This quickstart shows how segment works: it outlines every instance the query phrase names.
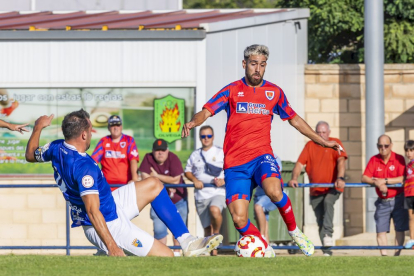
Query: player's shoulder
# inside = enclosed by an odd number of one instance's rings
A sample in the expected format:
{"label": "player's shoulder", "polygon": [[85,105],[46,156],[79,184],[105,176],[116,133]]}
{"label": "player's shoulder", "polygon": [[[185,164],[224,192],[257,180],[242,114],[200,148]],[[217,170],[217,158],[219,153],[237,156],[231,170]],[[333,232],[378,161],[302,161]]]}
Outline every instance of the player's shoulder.
{"label": "player's shoulder", "polygon": [[238,80],[234,81],[226,85],[218,91],[221,92],[230,91],[234,89],[236,89],[243,85],[243,81],[241,80]]}
{"label": "player's shoulder", "polygon": [[391,152],[395,154],[395,160],[396,158],[399,162],[404,164],[405,166],[405,158],[401,155],[394,152]]}
{"label": "player's shoulder", "polygon": [[279,86],[269,81],[265,80],[262,81],[264,81],[263,88],[269,88],[277,90],[281,92],[283,92],[282,88]]}
{"label": "player's shoulder", "polygon": [[340,139],[333,137],[329,137],[329,140],[338,142],[338,143],[342,144],[342,141],[341,143]]}
{"label": "player's shoulder", "polygon": [[134,138],[131,136],[130,135],[122,134],[123,135],[122,139],[127,141],[129,143],[134,141]]}
{"label": "player's shoulder", "polygon": [[98,164],[88,155],[83,155],[79,154],[79,155],[74,158],[76,158],[76,162],[74,162],[75,166],[75,172],[90,171],[96,171],[100,170]]}

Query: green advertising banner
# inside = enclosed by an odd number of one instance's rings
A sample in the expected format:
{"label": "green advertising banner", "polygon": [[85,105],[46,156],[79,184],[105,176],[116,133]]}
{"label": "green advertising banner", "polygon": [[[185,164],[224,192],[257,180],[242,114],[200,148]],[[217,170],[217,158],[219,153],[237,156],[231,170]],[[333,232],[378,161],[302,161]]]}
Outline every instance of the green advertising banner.
{"label": "green advertising banner", "polygon": [[185,100],[183,99],[176,98],[170,95],[166,96],[166,97],[154,100],[154,136],[159,139],[163,139],[170,143],[176,140],[181,139],[181,132],[185,119],[184,115],[185,111]]}

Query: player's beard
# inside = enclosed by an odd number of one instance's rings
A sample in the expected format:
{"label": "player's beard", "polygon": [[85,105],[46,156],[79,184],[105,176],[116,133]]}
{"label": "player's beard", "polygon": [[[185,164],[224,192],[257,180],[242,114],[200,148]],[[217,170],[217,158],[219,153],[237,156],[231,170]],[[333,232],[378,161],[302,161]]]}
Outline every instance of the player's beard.
{"label": "player's beard", "polygon": [[[257,73],[256,73],[249,75],[247,71],[246,72],[245,74],[249,82],[252,86],[256,86],[260,84],[262,82],[263,78],[264,77],[259,75],[261,74]],[[261,78],[257,79],[255,79],[252,77],[256,75],[257,75]]]}

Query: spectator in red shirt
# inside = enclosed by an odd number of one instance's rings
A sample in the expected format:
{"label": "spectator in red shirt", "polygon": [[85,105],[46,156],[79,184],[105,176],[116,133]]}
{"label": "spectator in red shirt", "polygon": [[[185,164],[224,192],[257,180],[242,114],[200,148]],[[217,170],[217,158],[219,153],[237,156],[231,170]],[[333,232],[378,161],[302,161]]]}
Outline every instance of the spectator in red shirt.
{"label": "spectator in red shirt", "polygon": [[[310,140],[304,147],[292,172],[292,178],[288,183],[290,187],[298,187],[298,182],[297,180],[304,166],[306,166],[306,171],[309,177],[311,183],[335,183],[335,188],[326,188],[320,187],[314,188],[310,188],[310,201],[316,217],[319,230],[319,234],[321,241],[324,246],[333,246],[333,227],[334,205],[339,198],[345,187],[345,162],[347,155],[345,151],[339,153],[323,147]],[[328,122],[321,121],[316,124],[316,133],[326,141],[335,141],[343,147],[341,141],[336,138],[329,137],[331,132]],[[323,252],[325,256],[332,256],[332,251],[324,248]]]}
{"label": "spectator in red shirt", "polygon": [[[152,153],[147,153],[141,163],[139,169],[143,180],[151,176],[156,177],[161,181],[168,184],[175,184],[184,183],[183,177],[184,171],[178,156],[168,150],[168,145],[166,141],[162,139],[157,139],[153,144],[153,148]],[[188,210],[187,193],[186,188],[169,188],[167,190],[173,203],[176,207],[185,224],[187,225]],[[159,218],[151,207],[150,215],[154,225],[154,237],[158,240],[165,244],[167,243],[167,234],[168,236],[167,228],[163,222]],[[174,239],[174,245],[178,246],[179,245],[178,241]]]}
{"label": "spectator in red shirt", "polygon": [[[131,181],[139,181],[137,171],[139,159],[138,151],[133,137],[123,134],[122,119],[117,115],[111,115],[108,120],[108,128],[110,135],[103,137],[98,143],[91,157],[98,163],[100,162],[102,167],[102,171],[109,184],[126,184]],[[116,189],[111,187],[112,192]]]}
{"label": "spectator in red shirt", "polygon": [[[386,234],[390,229],[390,219],[393,218],[396,235],[396,244],[400,246],[404,243],[404,231],[408,231],[408,214],[404,207],[404,188],[388,188],[386,184],[393,184],[402,183],[405,173],[405,161],[404,157],[392,151],[392,141],[390,137],[386,135],[381,135],[378,139],[377,146],[380,154],[371,157],[363,174],[361,182],[370,184],[375,186],[378,198],[375,203],[376,209],[374,217],[376,223],[377,241],[379,246],[387,246],[387,239]],[[380,250],[382,256],[387,256],[387,250]],[[399,256],[401,250],[396,250],[394,255]]]}

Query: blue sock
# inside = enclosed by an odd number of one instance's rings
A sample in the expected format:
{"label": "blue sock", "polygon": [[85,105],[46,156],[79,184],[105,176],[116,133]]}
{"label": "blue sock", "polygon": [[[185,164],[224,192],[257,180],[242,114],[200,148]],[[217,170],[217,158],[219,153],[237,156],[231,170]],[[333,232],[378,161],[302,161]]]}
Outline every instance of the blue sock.
{"label": "blue sock", "polygon": [[152,201],[151,205],[157,215],[172,233],[176,239],[184,234],[189,232],[178,211],[176,207],[172,202],[165,188],[163,188],[159,195]]}

